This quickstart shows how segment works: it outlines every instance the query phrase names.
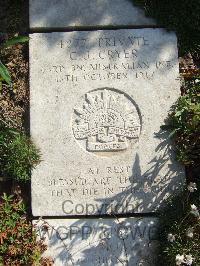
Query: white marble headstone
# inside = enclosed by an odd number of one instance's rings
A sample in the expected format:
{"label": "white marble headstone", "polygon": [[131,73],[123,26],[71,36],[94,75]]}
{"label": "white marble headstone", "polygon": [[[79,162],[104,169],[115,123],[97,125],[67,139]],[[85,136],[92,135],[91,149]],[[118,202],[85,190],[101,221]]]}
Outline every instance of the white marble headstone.
{"label": "white marble headstone", "polygon": [[30,34],[30,121],[32,138],[40,149],[42,154],[42,161],[32,173],[32,208],[34,216],[86,215],[112,213],[134,213],[155,212],[164,206],[164,201],[172,194],[181,189],[184,179],[184,172],[180,165],[175,161],[173,153],[170,149],[168,135],[161,131],[160,127],[168,115],[170,109],[180,95],[179,70],[177,55],[177,42],[175,34],[161,29],[129,29],[125,30],[109,30]]}

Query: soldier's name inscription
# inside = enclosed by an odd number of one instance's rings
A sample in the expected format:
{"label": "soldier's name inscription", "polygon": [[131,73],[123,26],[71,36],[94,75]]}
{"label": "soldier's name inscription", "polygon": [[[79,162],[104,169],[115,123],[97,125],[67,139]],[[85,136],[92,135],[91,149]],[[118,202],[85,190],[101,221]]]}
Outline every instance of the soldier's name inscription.
{"label": "soldier's name inscription", "polygon": [[[57,40],[55,46],[62,50],[65,55],[66,62],[70,62],[70,65],[61,64],[55,59],[48,67],[44,67],[40,70],[42,73],[49,72],[53,74],[57,83],[65,82],[76,83],[83,81],[119,80],[127,80],[131,74],[137,79],[144,79],[151,80],[159,76],[155,75],[163,70],[168,71],[174,66],[173,60],[157,58],[156,55],[154,60],[149,56],[151,51],[152,41],[147,37],[135,34],[135,35],[124,36],[120,38],[110,35],[108,32],[106,37],[101,37],[93,39],[87,38],[85,33],[82,38],[76,37],[65,40],[63,39]],[[97,32],[101,35],[101,30]]]}

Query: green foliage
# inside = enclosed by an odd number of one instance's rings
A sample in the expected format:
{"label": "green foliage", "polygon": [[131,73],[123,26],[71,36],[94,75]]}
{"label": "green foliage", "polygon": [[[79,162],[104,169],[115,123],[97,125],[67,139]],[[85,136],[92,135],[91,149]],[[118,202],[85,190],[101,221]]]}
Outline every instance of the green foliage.
{"label": "green foliage", "polygon": [[4,43],[3,42],[2,47],[6,48],[7,47],[12,46],[16,44],[28,42],[29,41],[29,37],[25,36],[18,36],[14,37],[8,40]]}
{"label": "green foliage", "polygon": [[[162,262],[164,266],[185,265],[199,266],[200,264],[200,215],[198,207],[200,206],[200,202],[199,193],[200,185],[198,180],[198,183],[189,183],[188,187],[195,184],[198,187],[193,192],[189,192],[188,188],[184,190],[184,191],[181,195],[171,198],[170,203],[167,209],[164,209],[161,218],[163,222],[161,230],[161,234]],[[192,264],[180,263],[182,264],[176,264],[176,257],[178,254],[185,257],[184,258],[186,261],[186,256],[192,256],[193,260]],[[174,237],[170,242],[169,234],[170,234]],[[193,208],[196,207],[196,210]]]}
{"label": "green foliage", "polygon": [[175,0],[177,1],[171,0],[166,1],[154,0],[134,0],[133,3],[136,3],[144,8],[146,15],[156,19],[157,23],[161,26],[163,26],[171,30],[175,30],[178,36],[180,45],[180,53],[195,52],[200,52],[200,0]]}
{"label": "green foliage", "polygon": [[177,159],[181,162],[187,166],[198,165],[200,164],[200,79],[194,78],[189,81],[186,81],[184,88],[184,95],[180,97],[172,112],[169,117],[168,121],[168,125],[162,126],[162,129],[170,129],[171,131],[170,136],[174,138],[175,145],[177,152]]}
{"label": "green foliage", "polygon": [[36,234],[32,227],[31,222],[27,220],[26,214],[26,210],[25,206],[21,200],[12,195],[10,196],[4,194],[2,198],[2,202],[0,204],[0,265],[12,266],[27,265],[44,265],[43,261],[47,260],[40,257],[46,248],[46,246],[40,241],[36,242]]}
{"label": "green foliage", "polygon": [[24,134],[17,131],[17,130],[6,127],[4,124],[0,123],[0,174],[4,176],[13,178],[19,181],[26,181],[30,179],[30,170],[34,168],[38,164],[40,159],[40,155],[38,150],[28,137]]}
{"label": "green foliage", "polygon": [[[3,64],[0,59],[0,92],[2,87],[2,82],[6,82],[10,87],[12,85],[11,80],[11,76],[8,70],[4,64]],[[29,37],[23,36],[16,36],[18,37],[14,37],[8,40],[1,45],[0,46],[0,50],[2,49],[16,44],[23,43],[27,42],[29,39]]]}
{"label": "green foliage", "polygon": [[11,85],[11,78],[10,74],[8,70],[3,64],[0,60],[0,82],[4,81],[9,85]]}
{"label": "green foliage", "polygon": [[[171,198],[168,208],[164,209],[162,215],[161,219],[163,222],[162,231],[161,229],[162,256],[163,264],[167,266],[182,265],[180,266],[189,265],[200,266],[200,215],[199,211],[200,201],[199,193],[200,187],[200,180],[196,180],[196,183],[190,182],[187,188],[179,195]],[[190,77],[184,84],[182,88],[182,96],[178,99],[177,103],[173,106],[166,125],[162,126],[162,129],[171,130],[170,136],[174,141],[177,154],[177,159],[185,165],[191,167],[196,167],[200,165],[200,81],[199,77]]]}

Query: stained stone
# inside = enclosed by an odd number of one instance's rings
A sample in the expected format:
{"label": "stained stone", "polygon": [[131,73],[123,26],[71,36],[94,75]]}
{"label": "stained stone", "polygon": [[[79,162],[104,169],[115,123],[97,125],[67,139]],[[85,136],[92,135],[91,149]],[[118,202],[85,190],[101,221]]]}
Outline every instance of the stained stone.
{"label": "stained stone", "polygon": [[159,230],[158,225],[158,220],[155,218],[138,218],[114,219],[111,218],[107,219],[58,219],[42,221],[34,221],[37,231],[38,239],[45,239],[48,248],[43,255],[46,257],[51,257],[54,261],[54,266],[70,266],[74,265],[85,266],[103,265],[118,266],[122,265],[126,266],[130,265],[135,266],[141,265],[146,266],[153,266],[157,265],[159,248],[158,234]]}
{"label": "stained stone", "polygon": [[99,26],[122,26],[126,25],[130,26],[143,25],[153,25],[155,24],[153,20],[149,18],[145,17],[143,10],[133,5],[133,1],[129,0],[58,0],[42,0],[44,1],[36,0],[29,0],[30,10],[30,28],[62,28],[90,26],[90,27]]}
{"label": "stained stone", "polygon": [[120,213],[141,213],[158,211],[165,206],[165,201],[170,195],[178,192],[182,187],[185,177],[183,169],[175,160],[168,136],[160,129],[168,115],[170,109],[180,95],[179,69],[177,55],[177,42],[175,34],[161,29],[126,29],[122,30],[108,30],[31,34],[30,47],[30,117],[31,135],[36,144],[41,149],[42,161],[32,173],[32,205],[33,215],[38,216],[80,215]]}

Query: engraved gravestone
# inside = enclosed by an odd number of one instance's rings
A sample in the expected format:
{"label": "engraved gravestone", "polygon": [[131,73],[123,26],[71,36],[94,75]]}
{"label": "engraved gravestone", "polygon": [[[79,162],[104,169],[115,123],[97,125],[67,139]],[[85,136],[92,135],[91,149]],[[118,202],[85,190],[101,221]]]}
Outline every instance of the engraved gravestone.
{"label": "engraved gravestone", "polygon": [[179,96],[179,90],[177,48],[177,42],[175,34],[161,29],[126,29],[122,30],[108,30],[31,34],[30,47],[30,73],[31,135],[42,152],[42,161],[32,173],[32,205],[33,215],[40,216],[78,215],[155,212],[164,206],[166,199],[180,189],[184,181],[184,172],[180,165],[175,161],[173,153],[170,149],[168,137],[160,129],[171,107]]}

